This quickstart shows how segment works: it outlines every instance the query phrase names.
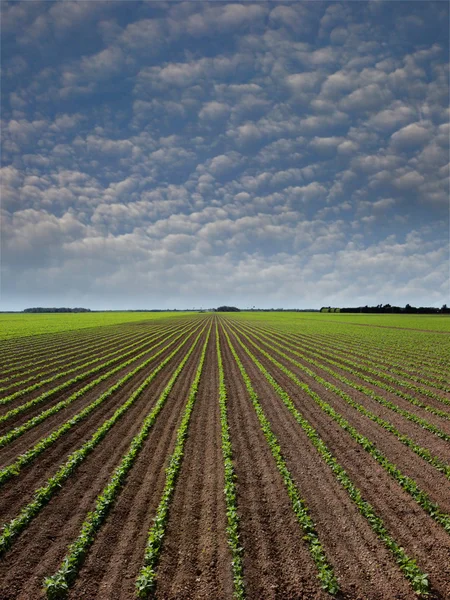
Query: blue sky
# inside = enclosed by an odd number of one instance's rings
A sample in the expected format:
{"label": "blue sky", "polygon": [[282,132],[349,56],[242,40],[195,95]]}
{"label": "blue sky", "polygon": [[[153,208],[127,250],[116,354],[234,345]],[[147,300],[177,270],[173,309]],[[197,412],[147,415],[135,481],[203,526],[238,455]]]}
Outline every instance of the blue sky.
{"label": "blue sky", "polygon": [[145,2],[34,2],[2,2],[2,309],[20,310],[28,306],[86,306],[94,309],[207,307],[225,303],[246,306],[301,308],[375,303],[440,305],[449,301],[449,164],[448,3],[444,2]]}

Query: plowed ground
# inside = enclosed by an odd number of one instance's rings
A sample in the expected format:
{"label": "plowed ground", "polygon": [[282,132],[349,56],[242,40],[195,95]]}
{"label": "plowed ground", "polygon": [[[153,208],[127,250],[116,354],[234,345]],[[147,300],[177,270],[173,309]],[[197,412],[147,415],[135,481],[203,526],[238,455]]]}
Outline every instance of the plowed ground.
{"label": "plowed ground", "polygon": [[[235,598],[227,513],[219,399],[219,368],[216,345],[219,341],[226,387],[228,424],[232,450],[245,594],[250,600],[324,600],[332,596],[319,585],[318,570],[284,482],[262,429],[248,390],[228,341],[233,345],[279,444],[285,464],[312,520],[320,542],[340,586],[337,598],[352,600],[414,600],[416,593],[390,550],[363,515],[255,361],[259,362],[316,432],[384,524],[387,532],[429,578],[429,599],[450,599],[450,534],[382,466],[261,350],[273,357],[344,418],[437,505],[443,516],[450,514],[450,466],[445,473],[416,453],[396,436],[362,414],[288,359],[292,358],[344,392],[446,465],[450,465],[450,442],[419,426],[307,361],[310,354],[294,337],[278,332],[276,342],[283,340],[285,358],[265,344],[258,328],[226,316],[196,315],[179,319],[180,338],[174,341],[176,320],[99,328],[97,341],[93,329],[49,335],[47,347],[44,335],[0,346],[0,372],[14,373],[12,393],[54,374],[135,343],[130,358],[148,349],[143,356],[98,384],[68,406],[0,448],[0,470],[6,467],[68,421],[159,349],[163,351],[100,405],[0,486],[0,523],[10,524],[67,459],[93,435],[181,343],[185,342],[134,402],[0,556],[0,600],[37,600],[45,598],[44,577],[55,574],[88,514],[178,366],[201,334],[141,449],[104,523],[97,531],[67,596],[72,600],[132,600],[147,541],[166,481],[166,471],[207,335],[210,330],[206,355],[186,438],[182,462],[170,503],[157,570],[157,581],[152,598],[176,600],[225,600]],[[0,436],[8,433],[88,384],[121,361],[54,394],[15,417],[0,423]],[[450,434],[450,419],[433,415],[386,390],[369,384],[367,388]],[[77,375],[78,371],[0,406],[0,416]],[[327,343],[322,335],[317,345],[321,355],[313,359],[327,367]],[[450,414],[450,407],[416,393],[417,398]],[[30,381],[20,384],[34,360],[39,367]],[[335,368],[335,372],[356,383],[359,378]],[[411,364],[415,355],[405,351],[405,362]],[[420,373],[420,361],[411,372]]]}

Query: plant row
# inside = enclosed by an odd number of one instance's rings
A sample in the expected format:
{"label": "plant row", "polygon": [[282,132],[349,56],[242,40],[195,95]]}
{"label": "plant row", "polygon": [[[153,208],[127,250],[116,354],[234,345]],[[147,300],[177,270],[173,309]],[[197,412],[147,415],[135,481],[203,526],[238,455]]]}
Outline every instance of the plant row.
{"label": "plant row", "polygon": [[317,394],[306,384],[298,379],[295,374],[288,369],[244,334],[240,332],[255,348],[299,387],[329,416],[361,446],[417,503],[426,512],[450,534],[450,515],[444,513],[436,503],[432,502],[428,495],[419,486],[415,480],[403,474],[369,439],[362,435],[343,417]]}
{"label": "plant row", "polygon": [[39,488],[34,492],[32,501],[25,506],[16,517],[4,525],[0,537],[0,556],[8,549],[19,535],[58,491],[85,459],[104,438],[116,423],[136,401],[157,375],[188,340],[184,340],[170,355],[155,368],[139,387],[130,396],[125,403],[120,406],[109,419],[104,422],[95,432],[88,441],[70,455],[57,471],[55,475],[48,479],[45,485]]}
{"label": "plant row", "polygon": [[270,384],[294,418],[299,424],[323,460],[328,465],[359,511],[365,518],[371,528],[391,553],[416,594],[423,596],[428,594],[429,588],[428,576],[418,567],[415,560],[407,555],[405,551],[389,533],[382,519],[376,513],[371,504],[364,499],[361,492],[353,483],[343,467],[339,463],[317,432],[297,409],[289,396],[235,333],[237,342]]}
{"label": "plant row", "polygon": [[[104,360],[110,359],[96,367],[97,371],[130,354],[136,350],[136,345],[139,348],[144,347],[150,341],[154,339],[154,335],[143,343],[145,344],[133,343],[118,349],[101,357],[94,358],[80,365],[59,372],[51,377],[42,380],[34,384],[13,393],[0,399],[0,404],[6,404],[11,402],[17,398],[21,397],[65,376],[84,368]],[[86,377],[96,371],[91,369],[82,373],[70,380],[74,382]],[[132,349],[125,353],[123,352],[131,347]]]}
{"label": "plant row", "polygon": [[129,448],[103,490],[97,497],[94,510],[88,513],[81,527],[80,533],[73,543],[71,543],[59,569],[53,575],[46,578],[44,582],[47,598],[54,599],[65,597],[76,577],[81,566],[101,527],[125,484],[126,478],[133,466],[158,416],[166,402],[168,396],[185,365],[194,350],[203,331],[198,334],[190,349],[176,369],[158,399],[154,407],[145,419],[139,433],[132,439]]}
{"label": "plant row", "polygon": [[[354,375],[360,379],[377,387],[385,390],[432,414],[445,419],[450,420],[450,413],[435,408],[398,389],[393,387],[362,373],[358,370],[344,364],[340,360],[338,361],[328,357],[326,358],[311,350],[310,354],[316,356],[321,360],[333,365],[338,368]],[[443,401],[437,395],[427,394],[429,397],[433,397],[439,401]],[[445,399],[445,403],[450,402]]]}
{"label": "plant row", "polygon": [[[0,416],[0,424],[28,410],[34,406],[41,403],[56,394],[61,392],[90,375],[94,374],[129,355],[134,353],[135,350],[124,354],[119,358],[114,359],[94,368],[88,372],[80,375],[70,380],[65,382],[54,388],[43,393],[29,401],[15,408]],[[133,360],[137,360],[158,346],[165,343],[169,338],[176,334],[174,333],[169,336],[165,336],[163,340],[144,350],[138,354],[133,356]],[[161,335],[148,339],[145,344],[142,345],[141,348],[148,346]]]}
{"label": "plant row", "polygon": [[[362,339],[355,336],[350,337],[334,336],[330,337],[330,334],[306,334],[302,332],[294,334],[300,341],[306,338],[313,342],[318,341],[328,347],[330,343],[338,348],[345,353],[356,355],[358,358],[374,356],[378,360],[391,366],[397,366],[401,368],[409,368],[416,371],[423,372],[424,368],[430,371],[430,376],[433,376],[442,374],[442,368],[446,363],[431,356],[425,357],[423,347],[420,353],[412,352],[412,349],[407,340],[403,339],[401,343],[394,344],[390,340],[388,344],[378,339],[366,338]],[[402,362],[396,362],[401,356]],[[414,350],[418,345],[414,344]]]}
{"label": "plant row", "polygon": [[155,588],[157,576],[156,571],[164,541],[170,507],[174,492],[176,483],[182,464],[185,442],[187,437],[190,420],[197,394],[204,363],[211,330],[210,326],[202,351],[198,367],[190,390],[189,395],[176,436],[175,446],[166,469],[166,479],[161,499],[156,511],[153,524],[149,532],[144,554],[143,566],[140,570],[135,584],[136,594],[139,598],[147,598]]}
{"label": "plant row", "polygon": [[[124,327],[116,327],[112,328],[94,327],[91,329],[75,330],[71,330],[64,333],[59,332],[51,336],[32,336],[28,344],[23,337],[19,338],[17,344],[21,351],[11,354],[11,349],[5,352],[5,355],[13,359],[4,364],[4,366],[18,365],[19,369],[24,360],[36,359],[36,355],[42,355],[42,350],[46,354],[50,352],[82,347],[87,343],[94,342],[99,339],[104,339],[110,336],[125,331]],[[146,328],[147,330],[155,328],[153,322],[150,327]],[[131,328],[126,328],[126,331],[131,331]]]}
{"label": "plant row", "polygon": [[[99,351],[103,351],[110,348],[111,346],[116,347],[122,343],[143,339],[148,335],[148,332],[144,333],[132,334],[128,332],[125,334],[119,334],[112,336],[105,340],[98,340],[90,344],[88,343],[82,345],[81,349],[72,349],[66,352],[58,352],[55,358],[51,360],[51,355],[38,361],[31,361],[28,363],[24,363],[18,368],[7,372],[12,374],[6,377],[1,378],[0,382],[4,383],[11,382],[19,377],[28,376],[35,373],[34,377],[39,377],[55,370],[62,363],[66,363],[69,357],[80,363],[86,356],[94,353],[98,355]],[[11,383],[8,387],[17,386],[26,382],[22,380],[23,381]],[[0,390],[4,391],[6,387],[2,387]],[[2,374],[7,374],[3,370]],[[70,365],[74,364],[71,361]]]}
{"label": "plant row", "polygon": [[[441,429],[422,418],[402,408],[390,401],[377,394],[371,389],[359,383],[356,383],[328,367],[322,363],[315,360],[309,356],[307,357],[301,353],[293,350],[287,341],[281,335],[271,333],[271,341],[277,345],[286,349],[292,354],[330,374],[336,379],[358,391],[380,404],[432,433],[438,437],[450,442],[450,435],[446,433]],[[408,401],[412,404],[429,412],[434,412],[433,408],[413,398]],[[275,338],[282,339],[285,345],[277,343]],[[332,364],[336,364],[332,361],[326,360]]]}
{"label": "plant row", "polygon": [[[89,357],[94,353],[96,357],[95,361],[91,361],[89,364],[100,361],[113,355],[119,354],[122,350],[136,346],[143,342],[148,336],[142,333],[134,336],[126,336],[127,345],[122,347],[117,341],[108,343],[105,347],[96,345],[93,353],[92,349],[86,351],[81,354],[76,354],[72,356],[71,362],[64,361],[63,368],[69,367],[72,372],[82,368],[86,364],[79,364],[86,360],[86,353]],[[38,378],[45,377],[55,372],[59,367],[54,364],[62,362],[58,360],[54,363],[50,362],[46,363],[44,367],[36,367],[22,372],[16,376],[26,378],[6,384],[6,386],[0,387],[0,392],[2,393],[24,385],[29,382]],[[112,348],[116,350],[112,353],[102,355],[101,352],[108,351]],[[55,374],[56,379],[60,377],[59,372]]]}
{"label": "plant row", "polygon": [[[128,373],[122,378],[81,411],[60,426],[60,427],[44,438],[39,440],[36,444],[18,457],[14,462],[0,470],[0,486],[12,477],[20,474],[21,469],[25,466],[30,464],[33,460],[64,435],[78,423],[89,415],[129,381],[139,372],[143,370],[147,365],[167,350],[167,346],[150,357],[143,363]],[[13,430],[1,438],[0,443],[5,437],[9,442],[12,434],[16,437],[38,423],[56,412],[56,408],[60,405],[56,405],[23,425]],[[79,392],[77,392],[67,400],[60,404],[66,403],[70,400],[73,401]],[[181,337],[182,333],[174,339],[169,346]],[[194,333],[190,333],[179,349]],[[25,431],[20,430],[26,427]],[[65,407],[61,406],[58,410]]]}
{"label": "plant row", "polygon": [[[419,375],[403,370],[406,366],[401,363],[395,363],[384,354],[382,362],[375,362],[377,358],[373,351],[364,353],[364,358],[357,354],[353,348],[337,343],[335,339],[320,343],[315,339],[310,340],[308,336],[301,336],[301,345],[307,348],[312,346],[316,351],[325,354],[336,354],[341,357],[344,354],[351,358],[355,357],[353,364],[361,368],[374,367],[379,372],[388,371],[387,375],[393,373],[405,378],[446,392],[450,391],[448,384],[448,378],[441,376],[435,376],[433,381],[426,379],[422,376],[424,369],[416,363],[415,368],[419,370]],[[388,364],[385,363],[386,360],[390,360]]]}
{"label": "plant row", "polygon": [[228,345],[241,374],[251,401],[255,411],[262,431],[270,449],[278,470],[282,478],[293,507],[297,520],[303,532],[303,538],[307,544],[311,556],[318,570],[318,578],[323,589],[334,596],[340,589],[333,569],[326,556],[318,535],[315,525],[309,513],[306,503],[301,497],[297,487],[284,459],[281,448],[261,405],[247,373],[234,347],[226,330],[224,330]]}
{"label": "plant row", "polygon": [[[312,347],[317,353],[328,354],[339,358],[344,364],[348,364],[362,370],[376,375],[387,381],[396,383],[401,386],[414,390],[434,398],[442,398],[433,392],[420,386],[416,386],[410,382],[414,381],[446,392],[450,391],[449,385],[442,385],[437,382],[432,382],[423,378],[414,376],[399,370],[391,369],[395,373],[407,377],[410,381],[399,380],[388,373],[384,372],[385,367],[371,360],[347,360],[342,357],[342,352],[340,352],[338,347],[333,344],[333,347],[328,346],[325,351],[317,348],[317,343],[310,342],[309,344],[303,343],[304,347]],[[450,404],[450,400],[443,399],[442,402]]]}
{"label": "plant row", "polygon": [[234,590],[234,597],[238,600],[245,598],[245,592],[243,574],[243,549],[240,542],[239,535],[239,517],[237,503],[237,497],[236,476],[233,464],[233,457],[232,446],[228,422],[227,405],[227,395],[220,343],[218,326],[216,321],[216,348],[219,376],[219,401],[221,428],[221,444],[224,463],[225,485],[224,489],[226,506],[228,543],[231,551],[232,559],[232,567]]}
{"label": "plant row", "polygon": [[[417,444],[410,438],[402,433],[393,425],[370,411],[353,399],[341,389],[319,376],[304,365],[300,363],[276,348],[271,344],[254,333],[252,333],[253,337],[262,343],[271,350],[275,352],[293,364],[326,389],[336,394],[353,408],[394,435],[399,441],[412,450],[419,456],[444,474],[450,481],[450,465],[433,455],[428,449],[424,448]],[[303,357],[300,353],[295,352],[288,347],[288,351],[297,356]],[[304,360],[320,368],[320,364],[315,361]],[[329,369],[326,371],[333,375],[333,370]],[[284,345],[274,342],[278,346],[282,347]],[[450,435],[447,435],[449,442],[450,440]]]}

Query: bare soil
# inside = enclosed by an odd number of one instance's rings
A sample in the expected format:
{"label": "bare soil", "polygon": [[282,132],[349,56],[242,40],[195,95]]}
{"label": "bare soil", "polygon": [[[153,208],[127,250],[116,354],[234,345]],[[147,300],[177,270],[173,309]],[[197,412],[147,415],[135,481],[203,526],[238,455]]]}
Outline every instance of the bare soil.
{"label": "bare soil", "polygon": [[[258,421],[252,402],[221,327],[227,321],[219,316],[219,337],[223,358],[240,527],[240,541],[243,548],[244,580],[247,600],[326,600],[330,596],[321,589],[316,567],[303,536],[284,483]],[[158,600],[233,600],[231,552],[228,546],[216,348],[213,328],[188,432],[182,465],[171,502],[154,595]],[[315,524],[320,541],[338,579],[341,600],[413,600],[417,597],[388,549],[371,528],[283,402],[231,333],[230,337],[245,368],[278,441],[287,466]],[[69,600],[134,600],[135,578],[142,565],[146,541],[164,486],[166,469],[199,359],[205,331],[168,397],[108,517],[97,534],[71,590]],[[55,572],[88,513],[172,375],[195,338],[189,340],[32,521],[0,561],[0,600],[43,600],[42,579]],[[281,370],[250,344],[251,351],[288,394],[301,414],[309,421],[385,524],[390,534],[430,577],[432,591],[429,600],[450,599],[450,537],[378,463]],[[162,354],[7,483],[0,487],[0,523],[13,519],[58,467],[98,429],[182,340],[168,342]],[[368,419],[291,362],[249,336],[341,414],[357,431],[372,441],[404,474],[410,476],[445,512],[450,513],[450,481],[382,427]],[[59,368],[86,355],[95,346],[101,354],[124,345],[135,337],[150,336],[175,322],[169,319],[150,324],[142,322],[96,329],[71,332],[0,345],[3,364],[10,364],[16,352],[17,365],[31,357],[54,359],[73,342],[73,350]],[[449,444],[287,350],[282,351],[346,393],[352,398],[450,465]],[[106,380],[66,408],[0,450],[0,467],[8,464],[81,410],[153,352]],[[415,407],[391,393],[361,381],[357,376],[335,369],[352,381],[363,383],[387,399],[450,432],[450,423]],[[0,427],[0,435],[72,394],[88,382],[89,378]],[[328,355],[326,344],[319,343],[324,366]],[[289,349],[294,350],[297,342],[285,337]],[[194,326],[206,317],[193,316],[190,320]],[[20,404],[35,396],[29,394],[20,399]],[[189,321],[180,319],[180,328]]]}

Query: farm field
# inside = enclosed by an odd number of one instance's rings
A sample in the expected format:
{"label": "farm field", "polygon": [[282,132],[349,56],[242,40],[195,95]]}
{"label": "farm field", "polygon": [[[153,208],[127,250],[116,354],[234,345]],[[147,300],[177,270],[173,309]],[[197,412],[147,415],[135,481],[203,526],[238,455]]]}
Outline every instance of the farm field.
{"label": "farm field", "polygon": [[450,599],[450,345],[449,318],[441,317],[299,313],[243,313],[139,315],[139,319],[85,324],[87,315],[48,315],[78,319],[79,326],[43,329],[32,321],[43,315],[29,315],[27,336],[22,325],[4,321],[0,349],[0,575],[0,600],[36,600],[42,598],[121,600],[137,598],[178,599],[284,599],[411,600],[418,597],[440,600]]}

